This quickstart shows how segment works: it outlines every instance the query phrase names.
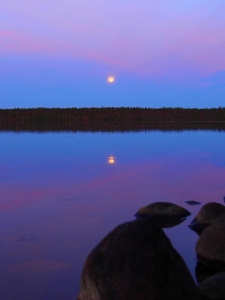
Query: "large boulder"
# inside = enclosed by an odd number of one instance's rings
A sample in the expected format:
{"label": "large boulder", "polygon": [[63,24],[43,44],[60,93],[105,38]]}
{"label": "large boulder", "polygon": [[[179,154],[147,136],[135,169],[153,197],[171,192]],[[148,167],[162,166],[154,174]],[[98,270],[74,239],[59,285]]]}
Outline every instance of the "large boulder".
{"label": "large boulder", "polygon": [[221,272],[208,278],[199,284],[199,291],[202,297],[202,299],[206,299],[211,300],[209,299],[216,300],[224,300],[225,298],[225,272]]}
{"label": "large boulder", "polygon": [[190,215],[190,212],[184,208],[178,205],[168,202],[156,202],[147,206],[141,207],[135,215],[138,219],[149,220],[150,220],[158,224],[161,228],[170,227],[171,227],[180,223],[188,216]]}
{"label": "large boulder", "polygon": [[198,258],[206,263],[211,266],[219,268],[225,268],[225,215],[222,216],[215,221],[209,227],[205,229],[199,238],[196,245],[196,251]]}
{"label": "large boulder", "polygon": [[186,299],[194,300],[199,298],[198,290],[182,258],[172,246],[171,243],[160,227],[155,224],[144,221],[133,221],[121,225],[116,228],[103,239],[89,255],[84,266],[81,278],[80,287],[80,293],[77,299],[82,300],[138,300],[143,299],[148,300],[166,300],[171,299],[175,300]]}
{"label": "large boulder", "polygon": [[194,219],[189,225],[190,228],[195,231],[199,234],[207,227],[211,224],[219,217],[224,214],[225,214],[225,206],[221,204],[215,202],[211,202],[206,204],[201,208],[201,209],[197,215]]}

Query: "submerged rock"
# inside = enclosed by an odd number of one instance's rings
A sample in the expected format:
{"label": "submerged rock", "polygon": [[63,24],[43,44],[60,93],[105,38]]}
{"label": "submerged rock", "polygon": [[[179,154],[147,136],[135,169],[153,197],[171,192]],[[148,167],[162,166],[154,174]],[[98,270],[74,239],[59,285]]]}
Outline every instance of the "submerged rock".
{"label": "submerged rock", "polygon": [[174,299],[172,300],[188,299],[192,300],[199,299],[199,292],[182,258],[173,247],[171,243],[162,230],[156,224],[144,221],[133,221],[121,225],[117,227],[103,239],[89,255],[84,266],[81,278],[80,287],[80,293],[77,299],[82,300],[139,300],[143,299],[148,300],[163,300]]}
{"label": "submerged rock", "polygon": [[215,221],[207,228],[204,231],[199,238],[196,245],[196,252],[199,259],[212,266],[221,269],[225,269],[225,215],[223,215]]}
{"label": "submerged rock", "polygon": [[225,214],[225,206],[221,204],[215,202],[212,202],[205,204],[201,209],[197,215],[189,225],[190,228],[195,231],[199,234],[207,227],[211,224],[219,217],[224,214]]}
{"label": "submerged rock", "polygon": [[203,299],[209,299],[220,300],[224,300],[225,298],[225,272],[221,272],[208,278],[199,284],[199,291],[202,296]]}
{"label": "submerged rock", "polygon": [[150,220],[158,224],[161,228],[167,227],[171,227],[183,221],[186,217],[190,215],[190,212],[184,208],[175,204],[168,202],[156,202],[144,207],[141,207],[135,215],[138,219]]}
{"label": "submerged rock", "polygon": [[184,202],[191,206],[199,205],[202,203],[197,201],[191,200],[186,201]]}

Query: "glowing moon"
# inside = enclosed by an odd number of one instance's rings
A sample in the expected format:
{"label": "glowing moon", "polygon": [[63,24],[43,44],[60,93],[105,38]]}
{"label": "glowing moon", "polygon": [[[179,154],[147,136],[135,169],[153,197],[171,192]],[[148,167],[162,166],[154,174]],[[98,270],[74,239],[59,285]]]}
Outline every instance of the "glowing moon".
{"label": "glowing moon", "polygon": [[112,76],[110,76],[107,78],[107,82],[110,83],[111,83],[115,82],[115,78]]}

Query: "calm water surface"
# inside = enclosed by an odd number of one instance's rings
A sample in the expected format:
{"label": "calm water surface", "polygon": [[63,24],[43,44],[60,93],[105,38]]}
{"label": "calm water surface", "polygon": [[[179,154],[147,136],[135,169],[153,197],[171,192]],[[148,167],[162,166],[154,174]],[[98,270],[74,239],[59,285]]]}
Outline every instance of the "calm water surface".
{"label": "calm water surface", "polygon": [[88,254],[105,235],[117,225],[134,219],[134,215],[140,207],[156,201],[169,201],[180,205],[191,211],[192,215],[183,223],[175,227],[165,230],[175,247],[185,260],[191,272],[195,277],[196,258],[194,248],[198,235],[187,227],[202,206],[188,206],[184,201],[191,200],[200,201],[204,204],[213,201],[222,203],[225,195],[225,133],[206,131],[186,131],[179,132],[97,133],[0,133],[0,255],[1,259],[0,278],[0,299],[36,299],[40,300],[75,299],[78,293],[82,267]]}

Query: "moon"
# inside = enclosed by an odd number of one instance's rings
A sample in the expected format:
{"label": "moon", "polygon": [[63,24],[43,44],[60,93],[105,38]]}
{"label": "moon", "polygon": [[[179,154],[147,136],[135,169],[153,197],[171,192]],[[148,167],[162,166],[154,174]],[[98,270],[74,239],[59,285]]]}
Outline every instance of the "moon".
{"label": "moon", "polygon": [[110,76],[107,78],[107,82],[110,83],[111,83],[115,82],[115,77],[114,76]]}

